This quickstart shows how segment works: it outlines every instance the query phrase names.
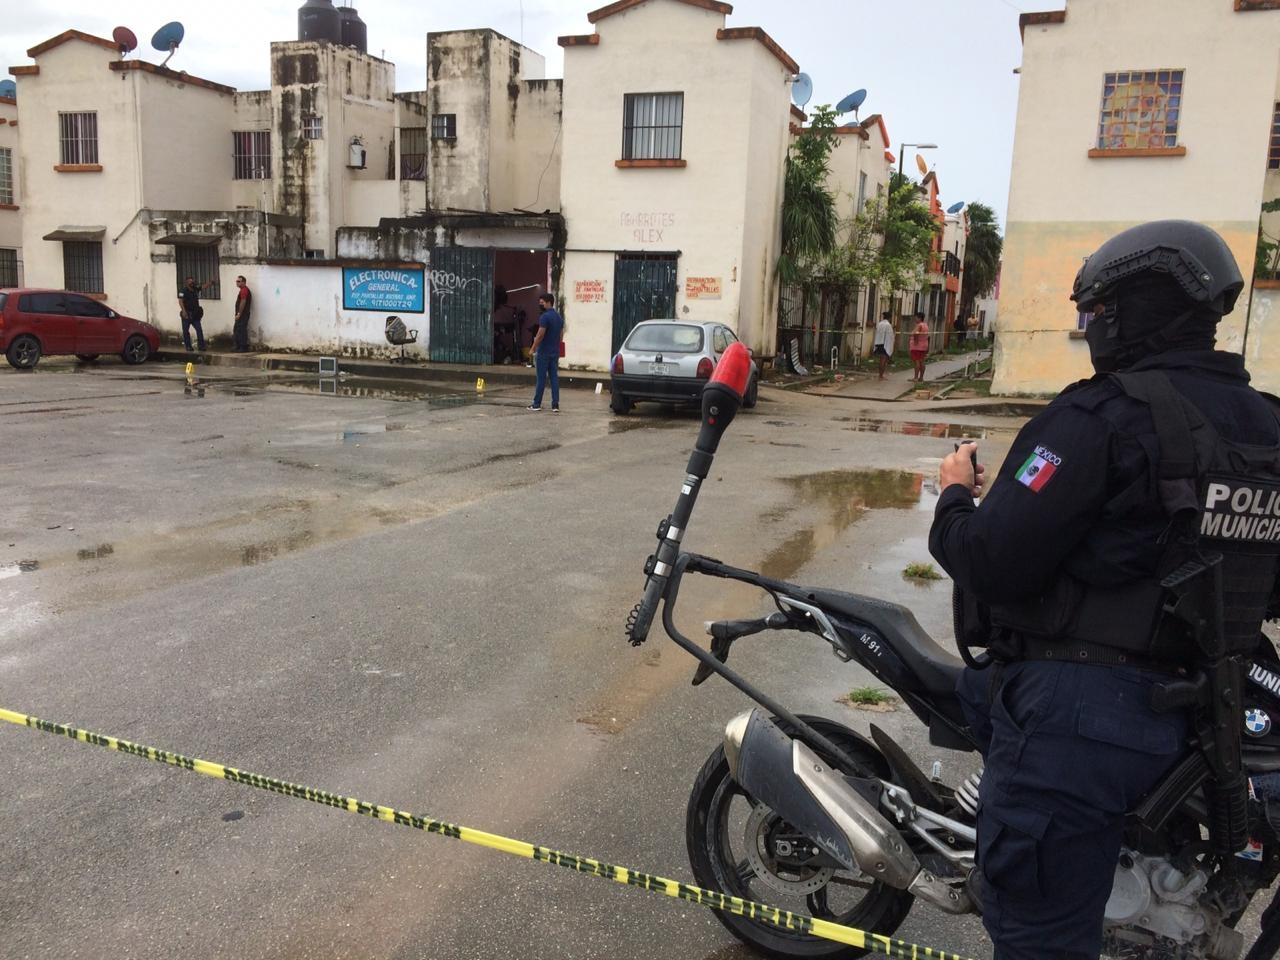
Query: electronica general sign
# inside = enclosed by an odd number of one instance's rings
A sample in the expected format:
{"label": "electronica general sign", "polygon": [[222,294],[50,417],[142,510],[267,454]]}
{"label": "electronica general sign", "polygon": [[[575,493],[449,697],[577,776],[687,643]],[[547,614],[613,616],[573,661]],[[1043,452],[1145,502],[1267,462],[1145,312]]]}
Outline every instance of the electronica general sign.
{"label": "electronica general sign", "polygon": [[343,308],[349,310],[390,312],[424,313],[424,268],[383,268],[343,267]]}

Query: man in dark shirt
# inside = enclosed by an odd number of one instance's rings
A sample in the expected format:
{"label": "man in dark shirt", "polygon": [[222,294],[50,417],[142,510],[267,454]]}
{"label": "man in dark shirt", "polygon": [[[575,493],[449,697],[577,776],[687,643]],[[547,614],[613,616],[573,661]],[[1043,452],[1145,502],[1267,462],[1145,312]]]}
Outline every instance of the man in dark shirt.
{"label": "man in dark shirt", "polygon": [[191,353],[192,347],[189,328],[194,327],[197,335],[198,350],[202,352],[206,350],[206,343],[202,328],[203,309],[200,304],[200,292],[212,285],[212,280],[198,285],[194,277],[188,276],[179,292],[178,298],[184,343],[187,351]]}
{"label": "man in dark shirt", "polygon": [[251,314],[252,295],[244,276],[237,276],[236,281],[238,293],[235,305],[235,311],[233,328],[234,352],[245,352],[249,351],[248,334],[248,327]]}
{"label": "man in dark shirt", "polygon": [[560,313],[554,309],[554,294],[545,293],[539,297],[539,305],[543,311],[538,322],[538,328],[531,349],[536,367],[536,379],[535,396],[528,410],[541,411],[544,389],[549,379],[551,388],[552,411],[559,413],[558,363],[564,328],[564,320]]}
{"label": "man in dark shirt", "polygon": [[[964,672],[958,690],[985,759],[978,824],[978,887],[996,958],[1097,958],[1122,838],[1124,817],[1187,750],[1187,717],[1180,711],[1157,713],[1151,705],[1152,686],[1186,663],[1163,660],[1155,626],[1161,580],[1198,542],[1169,513],[1154,400],[1142,401],[1128,390],[1137,381],[1167,380],[1175,408],[1186,398],[1222,440],[1274,451],[1280,446],[1280,424],[1270,402],[1251,388],[1241,355],[1213,350],[1216,324],[1232,307],[1244,283],[1229,250],[1216,232],[1186,221],[1160,221],[1122,232],[1102,247],[1080,271],[1072,298],[1092,318],[1085,334],[1097,376],[1068,388],[1019,432],[985,499],[974,505],[986,478],[969,443],[944,459],[929,549],[962,590],[990,607],[995,666]],[[1275,545],[1212,543],[1225,554],[1238,545],[1256,553],[1257,584],[1233,583],[1236,598],[1254,592],[1241,632],[1256,639],[1266,601],[1275,584]],[[1273,465],[1253,467],[1250,482],[1263,487],[1280,480]],[[1198,484],[1208,473],[1195,457]]]}

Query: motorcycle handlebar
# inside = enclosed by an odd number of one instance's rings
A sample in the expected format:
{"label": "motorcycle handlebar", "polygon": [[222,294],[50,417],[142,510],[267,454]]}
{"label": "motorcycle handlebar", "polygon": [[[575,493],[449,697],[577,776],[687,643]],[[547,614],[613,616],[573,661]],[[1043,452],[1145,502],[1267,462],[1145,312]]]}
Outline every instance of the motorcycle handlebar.
{"label": "motorcycle handlebar", "polygon": [[713,377],[702,390],[702,423],[686,471],[686,476],[674,510],[658,529],[659,547],[646,566],[647,580],[642,598],[628,618],[627,635],[632,645],[642,644],[647,637],[659,604],[667,587],[672,567],[678,555],[681,540],[694,506],[701,483],[708,474],[721,438],[739,408],[750,376],[751,360],[745,345],[735,341],[723,354]]}

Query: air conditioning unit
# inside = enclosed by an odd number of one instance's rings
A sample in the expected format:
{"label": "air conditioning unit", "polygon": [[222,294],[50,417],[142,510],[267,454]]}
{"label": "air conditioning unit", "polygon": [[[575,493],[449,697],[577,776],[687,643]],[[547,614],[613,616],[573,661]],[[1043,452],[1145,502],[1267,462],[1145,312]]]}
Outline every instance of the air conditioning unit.
{"label": "air conditioning unit", "polygon": [[356,137],[351,140],[349,147],[349,154],[347,167],[353,169],[366,169],[366,152],[361,139]]}

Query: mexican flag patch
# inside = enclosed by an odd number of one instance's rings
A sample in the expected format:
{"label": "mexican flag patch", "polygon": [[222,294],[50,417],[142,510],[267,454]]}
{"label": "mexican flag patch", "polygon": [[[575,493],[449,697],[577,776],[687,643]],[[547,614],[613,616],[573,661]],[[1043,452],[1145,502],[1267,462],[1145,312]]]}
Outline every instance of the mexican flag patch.
{"label": "mexican flag patch", "polygon": [[1014,478],[1034,492],[1039,492],[1052,478],[1062,463],[1062,459],[1046,447],[1037,446],[1034,451],[1018,469]]}

